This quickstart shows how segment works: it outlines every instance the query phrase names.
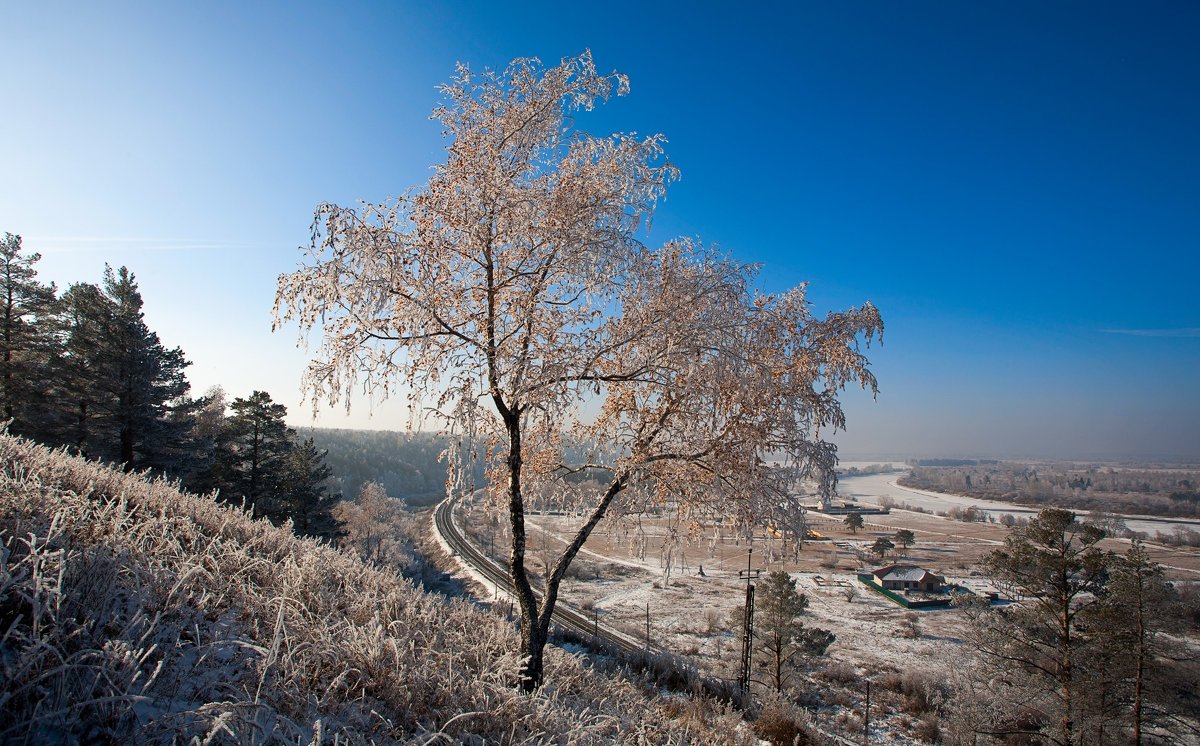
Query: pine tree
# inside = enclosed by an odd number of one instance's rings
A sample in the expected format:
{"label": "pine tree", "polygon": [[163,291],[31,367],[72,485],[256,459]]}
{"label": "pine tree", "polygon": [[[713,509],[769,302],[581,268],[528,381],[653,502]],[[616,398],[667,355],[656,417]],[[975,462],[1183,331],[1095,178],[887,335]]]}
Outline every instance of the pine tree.
{"label": "pine tree", "polygon": [[756,588],[755,619],[755,638],[760,657],[760,666],[766,670],[767,684],[777,692],[784,689],[800,655],[822,655],[834,640],[834,635],[826,630],[805,627],[801,619],[808,606],[808,598],[796,590],[796,581],[783,571],[771,572]]}
{"label": "pine tree", "polygon": [[37,282],[35,265],[41,258],[38,253],[22,256],[22,238],[6,232],[0,243],[0,303],[3,307],[0,317],[0,420],[11,420],[10,430],[17,434],[40,437],[49,426],[47,422],[49,389],[47,385],[51,343],[50,320],[55,308],[55,287]]}
{"label": "pine tree", "polygon": [[854,512],[846,515],[846,516],[843,520],[844,525],[850,530],[852,534],[856,534],[858,530],[864,528],[864,521],[861,513]]}
{"label": "pine tree", "polygon": [[1050,730],[1061,745],[1072,746],[1083,743],[1084,736],[1078,720],[1084,706],[1090,672],[1089,656],[1095,653],[1095,638],[1086,632],[1104,591],[1111,555],[1096,547],[1104,533],[1095,527],[1077,523],[1073,512],[1046,508],[1024,528],[1016,530],[1006,539],[1005,546],[986,556],[984,566],[1000,586],[1021,603],[1000,611],[986,610],[974,616],[977,648],[1005,671],[1004,681],[1019,682],[1023,691],[1018,696],[1038,713],[1044,729]]}
{"label": "pine tree", "polygon": [[111,445],[116,439],[112,418],[107,415],[115,409],[115,400],[109,384],[113,371],[102,351],[105,347],[107,330],[110,325],[111,305],[98,286],[88,283],[78,283],[71,286],[63,295],[59,304],[58,331],[61,343],[52,365],[53,395],[52,406],[57,426],[47,440],[52,445],[67,445],[82,456],[94,458],[112,458]]}
{"label": "pine tree", "polygon": [[914,531],[906,529],[900,529],[895,534],[893,538],[896,545],[900,546],[905,553],[910,547],[916,543]]}
{"label": "pine tree", "polygon": [[196,402],[190,435],[193,449],[194,469],[184,476],[184,485],[189,491],[204,494],[218,490],[229,480],[221,471],[222,466],[218,460],[227,426],[226,413],[228,406],[225,392],[220,386],[213,386]]}
{"label": "pine tree", "polygon": [[[299,533],[331,537],[337,530],[330,512],[338,496],[329,495],[328,485],[332,472],[325,462],[326,452],[317,448],[312,437],[299,442],[294,430],[285,424],[286,407],[273,401],[268,392],[254,391],[249,398],[234,398],[229,416],[217,421],[210,407],[201,421],[202,427],[220,426],[212,467],[194,481],[209,489],[218,489],[223,500],[234,502],[244,500],[254,507],[255,514],[279,523],[290,519]],[[223,401],[223,391],[216,400]]]}
{"label": "pine tree", "polygon": [[1122,709],[1122,719],[1127,726],[1131,743],[1140,745],[1145,740],[1147,727],[1153,724],[1170,726],[1171,714],[1189,710],[1186,700],[1191,699],[1191,709],[1195,710],[1196,692],[1185,683],[1181,689],[1179,682],[1197,681],[1195,658],[1173,633],[1181,627],[1179,595],[1173,585],[1166,580],[1162,566],[1152,561],[1141,542],[1135,540],[1125,555],[1113,561],[1100,616],[1095,626],[1102,639],[1111,672],[1122,686],[1119,691]]}
{"label": "pine tree", "polygon": [[331,512],[337,497],[330,494],[327,486],[333,470],[324,462],[328,451],[318,450],[313,439],[309,437],[295,445],[289,455],[283,493],[277,509],[279,518],[291,518],[298,533],[331,537],[337,532]]}
{"label": "pine tree", "polygon": [[881,560],[887,555],[887,553],[893,550],[895,546],[891,540],[885,537],[878,537],[872,545],[870,551]]}
{"label": "pine tree", "polygon": [[104,293],[111,310],[101,352],[113,397],[111,413],[118,434],[117,459],[126,469],[145,468],[168,471],[177,470],[182,455],[187,453],[186,441],[191,424],[189,411],[195,404],[185,398],[190,388],[183,371],[189,364],[180,348],[166,349],[144,322],[143,303],[134,275],[124,266],[115,271],[106,265],[104,276]]}
{"label": "pine tree", "polygon": [[221,493],[229,501],[239,496],[254,505],[256,514],[261,515],[274,514],[285,488],[288,470],[288,463],[294,444],[295,432],[283,422],[287,411],[284,405],[275,403],[267,392],[254,391],[249,398],[235,398],[231,405],[232,414],[227,418],[221,450],[217,457],[218,469],[222,476]]}

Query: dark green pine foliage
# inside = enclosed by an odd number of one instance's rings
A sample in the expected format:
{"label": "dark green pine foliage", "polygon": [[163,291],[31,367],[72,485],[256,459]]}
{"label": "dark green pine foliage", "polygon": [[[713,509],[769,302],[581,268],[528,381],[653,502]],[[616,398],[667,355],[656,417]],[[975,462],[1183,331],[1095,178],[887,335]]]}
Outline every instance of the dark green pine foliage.
{"label": "dark green pine foliage", "polygon": [[49,322],[55,311],[55,287],[37,282],[35,264],[41,259],[39,254],[22,255],[22,238],[7,232],[0,242],[0,338],[0,421],[11,421],[10,432],[40,439],[53,429],[53,423],[49,421],[49,362],[54,345]]}
{"label": "dark green pine foliage", "polygon": [[88,282],[71,285],[59,302],[58,333],[61,343],[53,364],[53,396],[52,407],[57,423],[53,433],[46,441],[54,445],[65,445],[81,455],[93,458],[110,457],[108,445],[116,441],[113,423],[108,414],[113,408],[110,391],[103,381],[111,372],[103,352],[111,313],[110,304],[99,287]]}
{"label": "dark green pine foliage", "polygon": [[291,452],[287,478],[285,511],[294,522],[295,528],[301,534],[332,537],[336,532],[336,526],[331,514],[332,507],[341,496],[330,494],[328,487],[332,472],[325,460],[328,452],[317,448],[311,437],[297,443]]}
{"label": "dark green pine foliage", "polygon": [[[1104,537],[1102,529],[1078,523],[1073,512],[1052,508],[1044,510],[1024,528],[1011,533],[1003,546],[985,557],[983,565],[993,579],[1009,596],[1022,602],[983,616],[978,648],[1011,675],[1002,680],[1016,682],[1020,674],[1028,679],[1023,697],[1027,707],[1036,712],[1045,732],[1064,746],[1075,746],[1089,742],[1092,737],[1084,723],[1095,710],[1091,697],[1104,688],[1094,664],[1097,652],[1093,620],[1105,591],[1112,556],[1097,546]],[[1040,704],[1029,697],[1040,693]]]}
{"label": "dark green pine foliage", "polygon": [[754,622],[755,644],[759,669],[765,677],[761,682],[776,692],[781,692],[787,687],[792,676],[805,660],[824,654],[836,638],[833,634],[823,629],[806,627],[801,620],[809,604],[807,596],[797,590],[796,581],[783,571],[770,572],[757,586]]}
{"label": "dark green pine foliage", "polygon": [[148,469],[176,474],[185,470],[192,445],[189,438],[196,403],[187,398],[189,386],[183,370],[190,364],[180,348],[167,349],[144,322],[143,303],[134,275],[124,266],[115,271],[106,265],[104,276],[104,295],[109,303],[107,325],[100,354],[108,375],[103,382],[109,390],[109,414],[116,432],[116,459],[125,469]]}
{"label": "dark green pine foliage", "polygon": [[220,489],[228,481],[221,472],[223,463],[218,460],[224,446],[227,423],[225,414],[228,406],[224,390],[217,386],[209,389],[202,397],[195,401],[190,434],[193,445],[194,468],[182,475],[184,487],[189,491],[200,494],[208,494]]}
{"label": "dark green pine foliage", "polygon": [[[1101,713],[1106,730],[1122,732],[1127,738],[1124,742],[1139,745],[1148,742],[1159,742],[1164,731],[1183,738],[1187,723],[1176,715],[1187,712],[1200,712],[1200,694],[1194,684],[1200,680],[1200,661],[1187,643],[1190,630],[1185,614],[1186,603],[1174,585],[1166,579],[1164,568],[1153,561],[1141,541],[1134,540],[1125,555],[1111,562],[1109,580],[1094,629],[1101,640],[1107,696]],[[1120,727],[1112,727],[1114,718]]]}
{"label": "dark green pine foliage", "polygon": [[295,431],[285,424],[286,407],[273,401],[268,392],[254,391],[250,397],[234,399],[218,440],[217,452],[209,478],[225,501],[253,505],[255,514],[279,523],[291,519],[297,531],[309,534],[327,535],[333,528],[329,514],[333,501],[326,488],[332,472],[324,461],[326,452],[318,449],[311,438],[298,443]]}
{"label": "dark green pine foliage", "polygon": [[274,403],[269,394],[262,391],[254,391],[249,398],[235,398],[231,405],[232,414],[227,418],[221,450],[217,458],[218,478],[222,485],[222,493],[227,500],[236,496],[254,504],[256,515],[270,515],[276,512],[275,506],[283,502],[290,456],[296,433],[283,422],[287,411],[285,405]]}

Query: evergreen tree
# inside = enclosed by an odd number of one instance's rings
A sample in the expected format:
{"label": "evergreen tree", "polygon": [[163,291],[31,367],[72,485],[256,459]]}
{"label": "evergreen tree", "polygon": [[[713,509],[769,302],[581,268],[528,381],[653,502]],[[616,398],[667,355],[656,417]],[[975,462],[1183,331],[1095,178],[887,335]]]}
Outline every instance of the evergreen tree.
{"label": "evergreen tree", "polygon": [[985,557],[984,566],[1000,586],[1021,603],[999,610],[985,609],[974,616],[977,648],[1004,670],[1003,680],[1014,689],[1012,699],[1022,701],[1036,714],[1041,726],[1059,745],[1072,746],[1086,742],[1079,721],[1096,668],[1088,664],[1097,651],[1095,636],[1087,634],[1106,584],[1111,555],[1095,546],[1104,536],[1098,528],[1077,523],[1073,512],[1046,508],[1024,528],[1016,530],[1006,539],[1005,546]]}
{"label": "evergreen tree", "polygon": [[856,512],[847,514],[843,521],[844,525],[850,530],[852,534],[856,534],[858,530],[864,528],[864,522],[862,514]]}
{"label": "evergreen tree", "polygon": [[134,275],[123,267],[116,271],[106,265],[104,276],[104,296],[109,302],[110,313],[101,351],[108,385],[112,395],[110,415],[117,431],[117,460],[127,469],[142,468],[178,472],[189,450],[187,442],[195,403],[185,397],[190,388],[183,371],[189,364],[180,348],[166,349],[144,322],[143,303]]}
{"label": "evergreen tree", "polygon": [[41,258],[38,253],[22,256],[22,238],[6,232],[0,243],[0,303],[3,307],[0,317],[0,420],[11,421],[10,430],[17,434],[41,438],[50,425],[45,421],[48,410],[48,365],[52,347],[49,321],[55,307],[55,287],[37,282],[35,265]]}
{"label": "evergreen tree", "polygon": [[755,588],[755,639],[760,658],[760,667],[766,671],[767,685],[778,692],[784,689],[798,661],[798,656],[823,654],[836,637],[826,630],[805,627],[801,619],[808,606],[808,598],[796,590],[796,581],[783,571],[769,573]]}
{"label": "evergreen tree", "polygon": [[900,529],[895,534],[893,538],[896,545],[900,546],[905,553],[910,547],[916,543],[914,531],[906,529]]}
{"label": "evergreen tree", "polygon": [[255,506],[256,513],[260,515],[275,513],[274,505],[281,503],[287,479],[290,455],[294,445],[295,432],[283,422],[287,411],[285,405],[274,403],[267,392],[254,391],[249,398],[235,398],[231,405],[232,414],[226,419],[226,428],[217,461],[224,496],[227,500],[239,495]]}
{"label": "evergreen tree", "polygon": [[[326,452],[317,448],[312,438],[300,442],[284,421],[287,411],[286,406],[274,402],[267,392],[255,391],[247,398],[235,398],[230,407],[232,413],[225,419],[217,444],[217,452],[207,478],[212,487],[219,489],[223,499],[233,502],[243,499],[254,506],[255,513],[278,523],[291,519],[299,533],[332,536],[336,531],[330,512],[337,498],[329,494],[328,486],[332,471],[325,463]],[[205,419],[212,419],[210,411]]]}
{"label": "evergreen tree", "polygon": [[302,534],[323,536],[331,538],[337,533],[331,510],[339,497],[330,494],[328,484],[333,471],[325,462],[327,451],[319,450],[311,437],[297,443],[289,455],[283,499],[279,507],[281,517],[291,518],[297,531]]}
{"label": "evergreen tree", "polygon": [[58,330],[61,347],[53,362],[53,392],[52,409],[57,426],[46,440],[53,445],[66,445],[85,457],[98,458],[113,457],[111,446],[117,439],[110,414],[115,408],[115,399],[108,384],[113,373],[111,365],[105,364],[109,357],[102,353],[106,344],[106,333],[110,325],[111,305],[98,286],[88,283],[73,284],[64,294],[59,304]]}
{"label": "evergreen tree", "polygon": [[1152,561],[1141,542],[1135,540],[1125,555],[1112,561],[1109,580],[1095,629],[1103,641],[1107,666],[1117,685],[1112,697],[1120,706],[1120,720],[1127,729],[1129,742],[1140,746],[1146,739],[1149,726],[1173,728],[1177,713],[1197,710],[1197,694],[1193,684],[1198,680],[1195,654],[1189,655],[1188,645],[1175,635],[1185,624],[1179,612],[1183,609],[1178,592],[1165,578],[1162,566]]}
{"label": "evergreen tree", "polygon": [[220,386],[213,386],[196,403],[190,436],[192,442],[195,467],[184,479],[185,486],[189,491],[205,494],[218,490],[230,480],[221,471],[224,462],[219,459],[227,427],[226,412],[228,405],[225,392]]}
{"label": "evergreen tree", "polygon": [[891,540],[885,537],[878,537],[872,545],[870,551],[881,560],[892,550],[896,547]]}

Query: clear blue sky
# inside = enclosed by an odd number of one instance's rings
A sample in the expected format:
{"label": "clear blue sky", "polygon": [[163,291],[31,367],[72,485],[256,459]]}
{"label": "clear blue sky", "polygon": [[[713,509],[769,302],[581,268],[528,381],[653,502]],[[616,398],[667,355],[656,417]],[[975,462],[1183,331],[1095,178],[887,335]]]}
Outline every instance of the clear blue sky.
{"label": "clear blue sky", "polygon": [[[847,394],[849,431],[837,439],[846,455],[917,454],[1076,457],[1172,455],[1200,461],[1200,259],[1200,4],[1190,2],[653,4],[377,3],[45,3],[0,5],[0,230],[23,234],[27,248],[42,252],[41,275],[60,284],[99,280],[104,262],[128,265],[139,277],[150,322],[167,345],[184,347],[197,392],[220,382],[235,397],[263,388],[290,407],[294,424],[311,422],[298,394],[304,353],[294,348],[295,332],[269,333],[275,276],[296,266],[316,202],[384,199],[422,182],[444,151],[429,113],[455,61],[500,68],[515,56],[538,56],[548,63],[590,47],[599,67],[628,73],[633,93],[580,120],[588,131],[663,132],[683,175],[657,216],[651,243],[679,234],[699,235],[746,261],[761,263],[768,291],[809,280],[813,302],[821,312],[873,300],[885,314],[886,344],[873,352],[881,397]],[[325,412],[321,425],[402,427],[401,405],[356,406],[350,418]]]}

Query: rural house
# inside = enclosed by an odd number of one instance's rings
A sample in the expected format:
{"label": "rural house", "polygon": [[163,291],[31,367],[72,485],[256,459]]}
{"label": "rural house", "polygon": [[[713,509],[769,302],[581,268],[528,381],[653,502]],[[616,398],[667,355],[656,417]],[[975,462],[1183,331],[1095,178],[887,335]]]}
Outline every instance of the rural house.
{"label": "rural house", "polygon": [[877,569],[872,572],[872,581],[886,590],[895,591],[919,591],[933,593],[942,591],[946,579],[923,568],[912,565],[894,564]]}

